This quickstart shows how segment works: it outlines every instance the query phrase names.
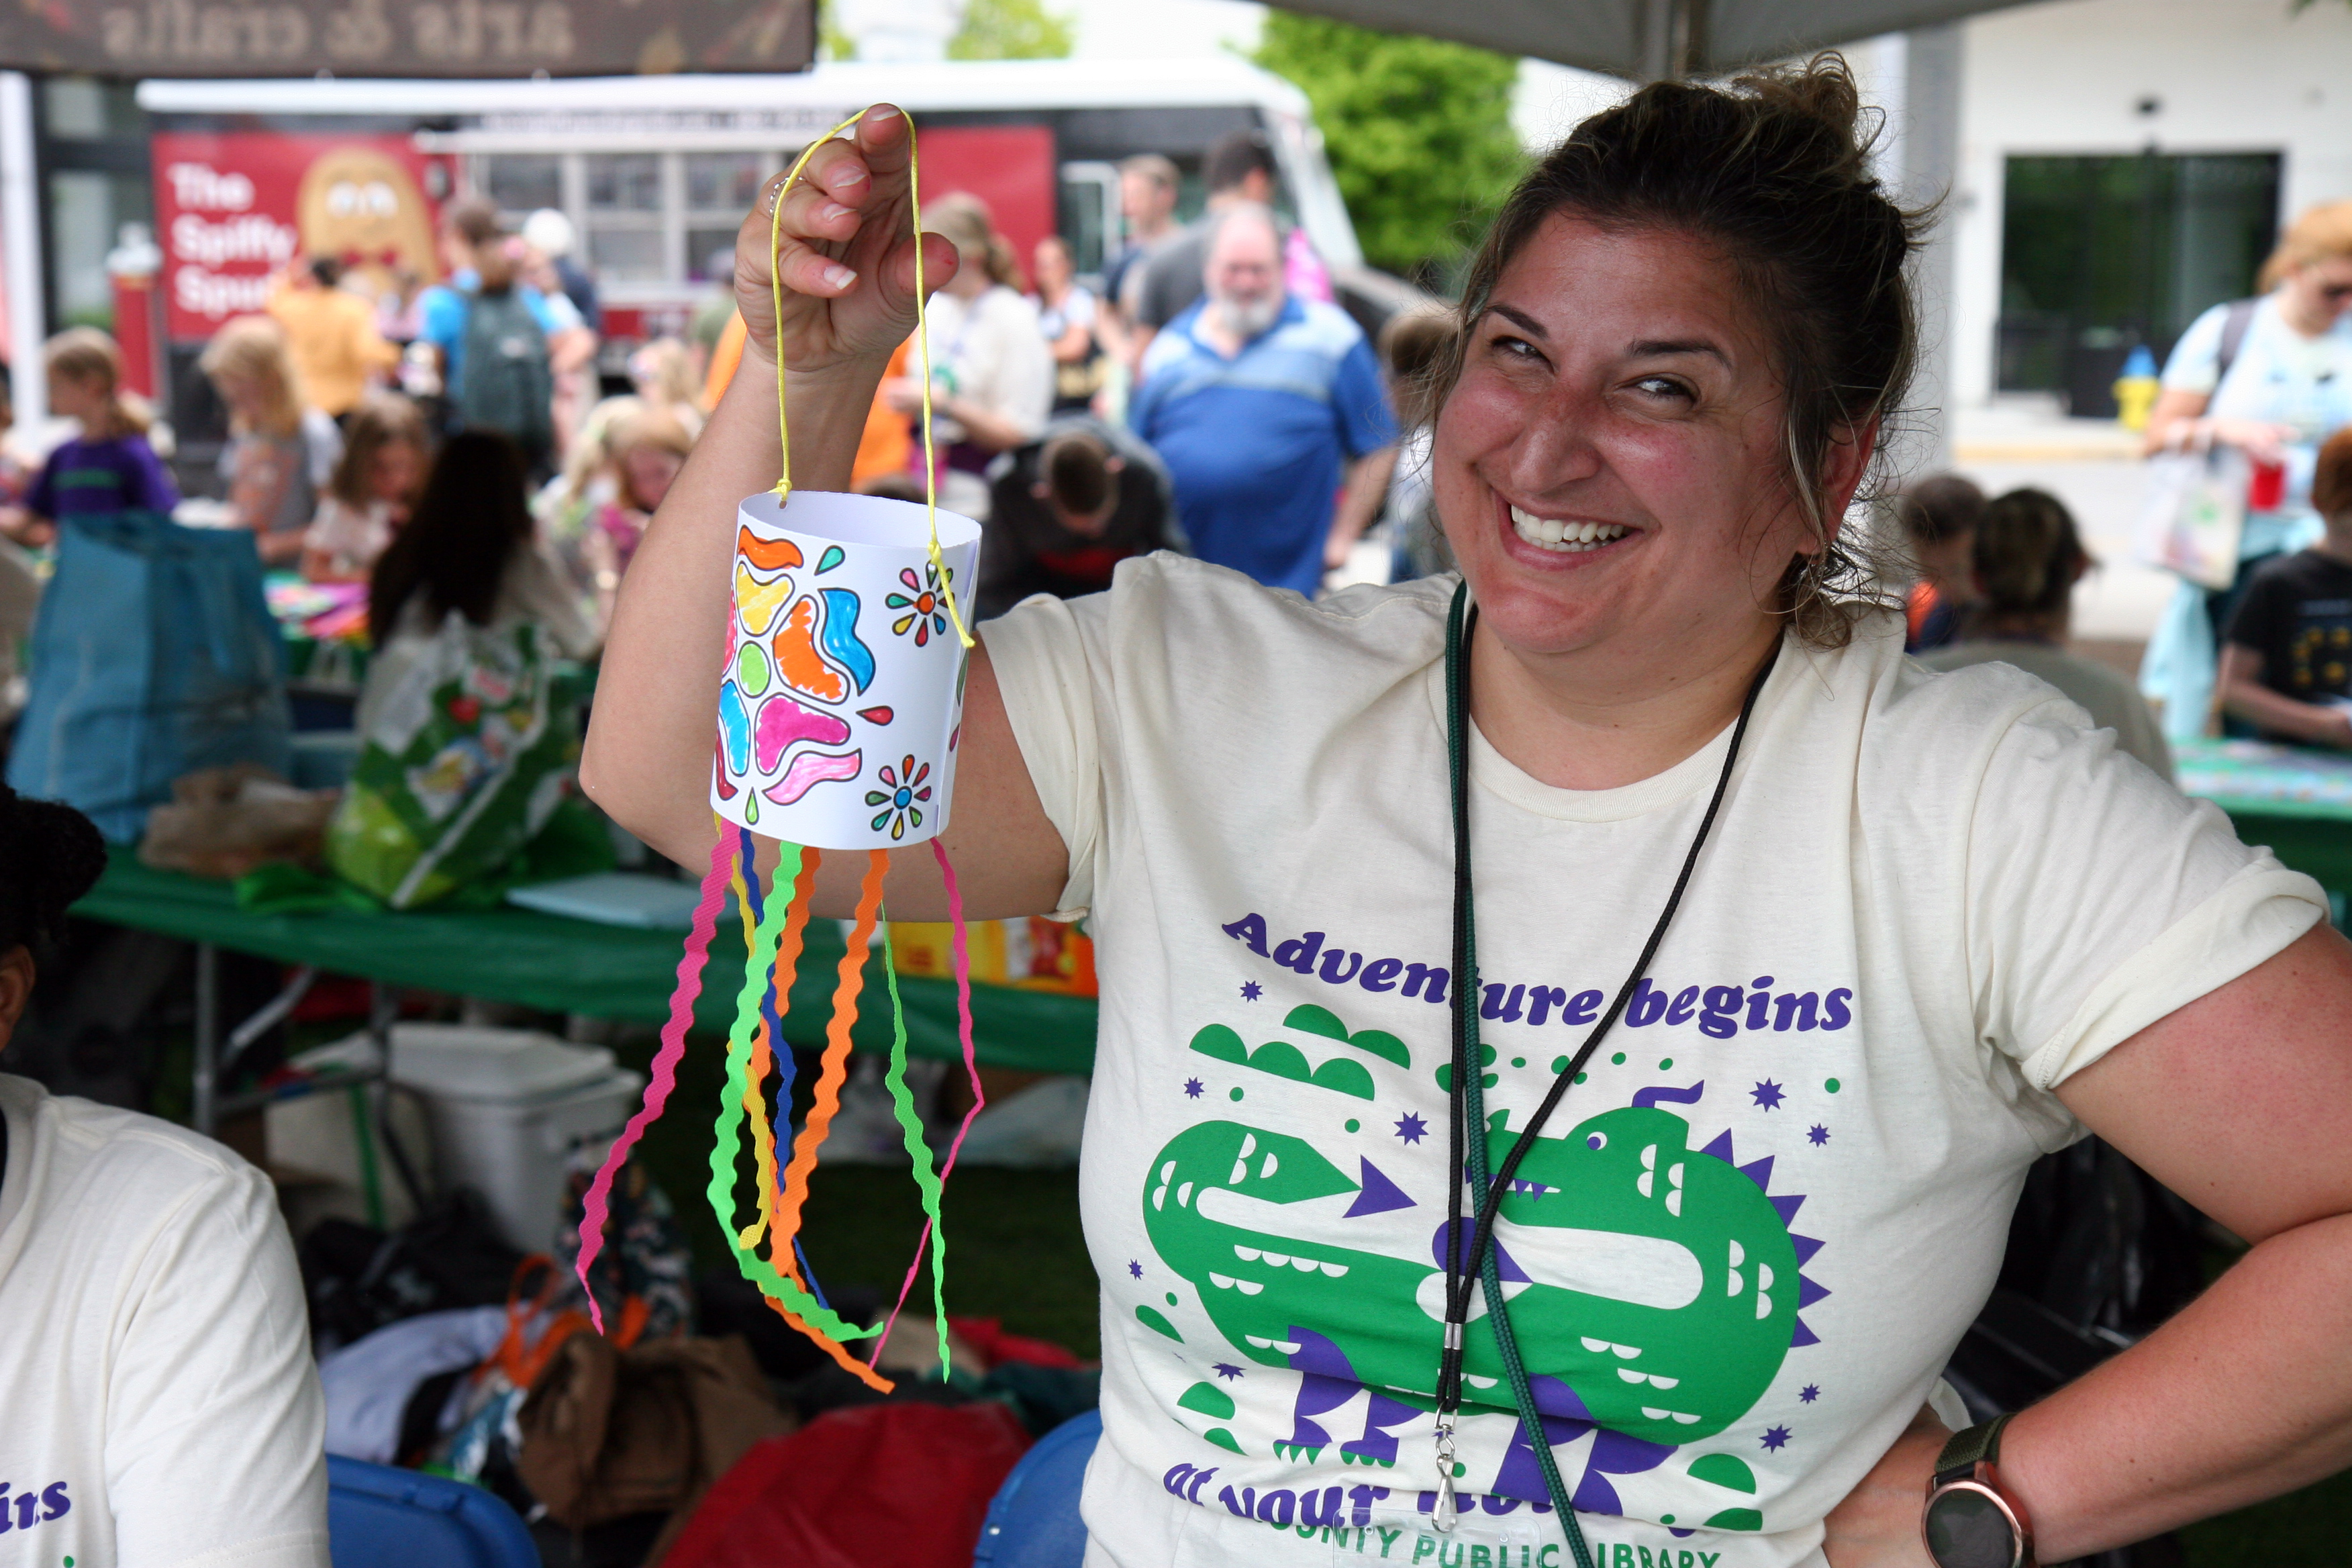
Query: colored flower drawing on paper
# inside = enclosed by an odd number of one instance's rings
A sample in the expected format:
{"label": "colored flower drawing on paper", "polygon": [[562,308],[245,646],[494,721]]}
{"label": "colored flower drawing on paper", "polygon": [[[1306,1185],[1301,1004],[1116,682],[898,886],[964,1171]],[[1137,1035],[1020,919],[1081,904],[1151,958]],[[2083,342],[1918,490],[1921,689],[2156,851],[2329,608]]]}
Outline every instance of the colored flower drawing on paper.
{"label": "colored flower drawing on paper", "polygon": [[930,800],[933,793],[928,782],[932,770],[928,763],[918,767],[915,758],[908,754],[896,768],[887,763],[877,772],[883,788],[867,792],[866,805],[883,808],[871,821],[871,828],[878,833],[887,825],[893,840],[902,838],[908,826],[920,827],[924,820],[922,804]]}
{"label": "colored flower drawing on paper", "polygon": [[[1801,1270],[1822,1245],[1790,1229],[1802,1196],[1771,1193],[1772,1158],[1737,1164],[1728,1131],[1700,1147],[1683,1114],[1701,1100],[1706,1085],[1642,1089],[1633,1101],[1536,1141],[1500,1205],[1507,1244],[1496,1249],[1547,1440],[1557,1450],[1593,1433],[1570,1485],[1580,1510],[1624,1512],[1615,1479],[1673,1466],[1721,1492],[1704,1524],[1717,1530],[1763,1530],[1753,1470],[1727,1447],[1755,1440],[1746,1423],[1794,1352],[1819,1342],[1799,1313],[1830,1293]],[[1205,1121],[1181,1131],[1153,1158],[1140,1200],[1147,1234],[1161,1263],[1195,1284],[1210,1322],[1242,1362],[1300,1373],[1287,1433],[1272,1441],[1274,1457],[1291,1463],[1396,1466],[1402,1430],[1423,1416],[1441,1345],[1433,1293],[1440,1287],[1446,1226],[1440,1194],[1411,1191],[1359,1152],[1328,1155],[1302,1136],[1231,1121]],[[1567,1274],[1538,1240],[1552,1227],[1609,1239],[1625,1268],[1621,1290]],[[1467,1330],[1469,1408],[1517,1421],[1492,1330],[1480,1317]],[[1470,1489],[1501,1499],[1540,1500],[1546,1495],[1527,1431],[1519,1426],[1494,1473],[1467,1479]],[[1420,1257],[1398,1250],[1400,1223],[1431,1238]],[[1516,1138],[1498,1127],[1489,1136],[1490,1159],[1499,1163]],[[1361,1046],[1369,1033],[1333,1028],[1325,1037]],[[1422,1129],[1409,1117],[1396,1130],[1410,1144]],[[1245,1066],[1280,1071],[1251,1052]]]}
{"label": "colored flower drawing on paper", "polygon": [[[733,583],[736,603],[720,697],[717,791],[720,800],[732,799],[744,785],[776,805],[792,805],[822,782],[855,780],[863,770],[863,750],[847,748],[854,732],[845,719],[824,710],[866,691],[878,673],[875,653],[859,635],[860,596],[849,588],[799,589],[792,571],[805,564],[802,551],[789,540],[766,539],[740,526]],[[841,551],[828,549],[815,570],[820,574],[841,563]],[[888,722],[888,709],[859,710],[868,722]],[[755,820],[756,800],[745,803],[746,816]]]}
{"label": "colored flower drawing on paper", "polygon": [[904,637],[911,631],[916,647],[925,647],[932,636],[944,636],[948,628],[944,597],[940,591],[938,567],[926,563],[922,578],[919,579],[911,568],[902,569],[898,578],[908,592],[888,594],[885,605],[891,610],[907,612],[892,622],[892,632]]}

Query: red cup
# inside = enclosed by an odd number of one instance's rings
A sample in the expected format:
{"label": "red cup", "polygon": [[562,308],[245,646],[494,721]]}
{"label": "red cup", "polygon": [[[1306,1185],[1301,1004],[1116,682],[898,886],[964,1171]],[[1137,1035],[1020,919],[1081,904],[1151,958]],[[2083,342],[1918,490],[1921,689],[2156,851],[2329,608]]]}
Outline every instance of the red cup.
{"label": "red cup", "polygon": [[2246,501],[2249,510],[2255,511],[2275,510],[2283,505],[2285,485],[2285,469],[2284,464],[2257,462],[2252,465]]}

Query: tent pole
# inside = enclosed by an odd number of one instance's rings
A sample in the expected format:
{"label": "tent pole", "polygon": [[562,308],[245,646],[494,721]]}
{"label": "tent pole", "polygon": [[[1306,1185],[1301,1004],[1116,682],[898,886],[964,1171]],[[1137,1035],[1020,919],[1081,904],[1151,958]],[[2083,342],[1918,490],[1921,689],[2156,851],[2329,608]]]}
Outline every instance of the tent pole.
{"label": "tent pole", "polygon": [[1710,64],[1708,30],[1710,0],[1643,0],[1641,18],[1641,79],[1645,81],[1684,79],[1704,73]]}
{"label": "tent pole", "polygon": [[47,335],[32,82],[24,72],[0,70],[0,276],[5,278],[15,420],[19,430],[37,429],[47,420],[46,379],[40,372],[40,347]]}

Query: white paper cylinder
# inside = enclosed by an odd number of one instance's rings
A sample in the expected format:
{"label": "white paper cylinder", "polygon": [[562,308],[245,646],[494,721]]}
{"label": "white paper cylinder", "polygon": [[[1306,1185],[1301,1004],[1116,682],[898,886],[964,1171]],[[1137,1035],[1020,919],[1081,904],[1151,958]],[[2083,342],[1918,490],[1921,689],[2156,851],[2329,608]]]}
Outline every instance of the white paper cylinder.
{"label": "white paper cylinder", "polygon": [[[948,821],[968,658],[955,632],[928,547],[929,531],[924,505],[861,495],[796,490],[784,501],[769,492],[741,501],[731,580],[733,609],[721,685],[711,805],[724,818],[773,838],[836,851],[902,847],[934,837]],[[940,552],[963,614],[970,617],[981,530],[971,519],[940,509],[936,514]]]}

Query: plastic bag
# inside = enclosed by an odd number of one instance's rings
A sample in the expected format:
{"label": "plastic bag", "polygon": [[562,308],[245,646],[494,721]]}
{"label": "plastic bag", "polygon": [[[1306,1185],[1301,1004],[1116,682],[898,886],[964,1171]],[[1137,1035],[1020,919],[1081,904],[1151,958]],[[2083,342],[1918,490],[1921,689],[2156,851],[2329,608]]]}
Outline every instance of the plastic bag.
{"label": "plastic bag", "polygon": [[2166,567],[2191,583],[2213,590],[2228,589],[2235,580],[2246,516],[2250,469],[2245,457],[2233,448],[2214,447],[2206,450],[2162,453],[2148,460],[2147,491],[2134,550],[2143,563]]}
{"label": "plastic bag", "polygon": [[58,563],[34,624],[28,701],[10,754],[7,779],[23,795],[65,801],[88,814],[110,840],[129,843],[140,837],[149,807],[170,800],[174,781],[203,769],[250,763],[285,777],[291,770],[289,730],[279,632],[268,609],[254,538],[245,531],[186,528],[156,512],[128,510],[66,519],[60,528]]}
{"label": "plastic bag", "polygon": [[343,799],[327,834],[327,857],[334,871],[402,910],[429,904],[502,867],[540,831],[570,789],[581,749],[574,706],[558,696],[558,660],[543,647],[540,629],[527,623],[497,631],[477,627],[453,610],[429,648],[401,679],[373,718]]}

